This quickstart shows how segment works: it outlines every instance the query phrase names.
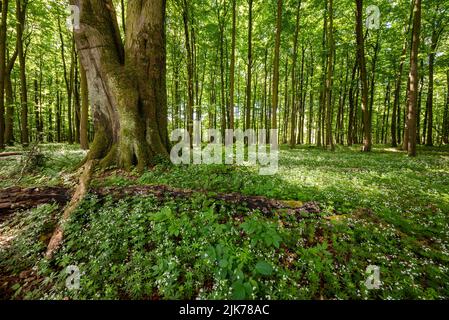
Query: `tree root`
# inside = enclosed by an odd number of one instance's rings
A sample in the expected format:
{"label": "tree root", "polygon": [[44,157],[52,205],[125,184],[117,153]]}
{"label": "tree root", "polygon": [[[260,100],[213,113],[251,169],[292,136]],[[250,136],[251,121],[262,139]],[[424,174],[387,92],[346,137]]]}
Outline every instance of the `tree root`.
{"label": "tree root", "polygon": [[76,209],[80,203],[84,198],[88,192],[91,179],[96,162],[92,160],[88,160],[83,167],[83,171],[80,177],[79,182],[77,186],[70,202],[65,209],[61,218],[56,228],[53,233],[49,243],[47,249],[45,256],[47,259],[51,259],[56,251],[58,249],[62,242],[64,234],[64,225],[68,220],[70,216]]}

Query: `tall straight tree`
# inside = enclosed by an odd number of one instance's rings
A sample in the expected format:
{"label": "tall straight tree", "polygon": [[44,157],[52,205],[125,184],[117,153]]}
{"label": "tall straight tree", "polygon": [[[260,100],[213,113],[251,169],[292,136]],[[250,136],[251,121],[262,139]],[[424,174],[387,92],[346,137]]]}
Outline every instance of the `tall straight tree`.
{"label": "tall straight tree", "polygon": [[74,39],[72,39],[71,46],[71,52],[70,50],[71,55],[70,70],[67,70],[67,64],[65,54],[65,45],[64,38],[61,25],[60,17],[58,15],[58,25],[59,33],[61,44],[61,57],[63,64],[64,79],[66,87],[67,99],[67,104],[68,110],[67,108],[68,122],[68,141],[71,145],[73,142],[72,115],[72,98],[74,90],[74,52],[75,48]]}
{"label": "tall straight tree", "polygon": [[446,97],[446,101],[443,114],[443,141],[445,144],[449,144],[449,68],[446,73],[446,82],[447,88]]}
{"label": "tall straight tree", "polygon": [[294,147],[296,144],[296,134],[295,136],[296,128],[296,119],[297,119],[296,115],[297,111],[296,96],[296,67],[298,52],[298,40],[299,34],[300,20],[301,0],[300,0],[297,6],[296,17],[296,22],[294,35],[293,40],[293,51],[291,73],[292,86],[291,91],[292,91],[291,104],[291,128],[290,143],[290,147]]}
{"label": "tall straight tree", "polygon": [[252,98],[251,100],[252,90],[252,69],[253,65],[252,46],[252,35],[253,23],[252,19],[253,15],[253,0],[248,0],[249,11],[248,18],[248,49],[247,72],[246,95],[245,119],[244,129],[251,129],[251,110],[252,106],[251,104]]}
{"label": "tall straight tree", "polygon": [[279,95],[279,70],[280,50],[280,46],[282,26],[282,10],[283,0],[277,0],[277,7],[276,30],[276,35],[275,46],[273,79],[272,86],[273,86],[272,91],[272,120],[271,129],[277,129],[277,114]]}
{"label": "tall straight tree", "polygon": [[364,42],[363,27],[363,0],[355,0],[356,4],[356,29],[357,51],[357,58],[360,71],[360,79],[362,87],[362,109],[363,131],[363,146],[362,151],[366,152],[370,152],[372,147],[372,139],[370,118],[368,100],[368,87],[366,67],[365,54]]}
{"label": "tall straight tree", "polygon": [[7,23],[7,19],[9,0],[5,0],[0,4],[2,4],[1,8],[0,31],[0,150],[5,148],[5,144],[5,94],[6,56],[6,37]]}
{"label": "tall straight tree", "polygon": [[[445,26],[440,19],[435,18],[432,22],[432,31],[430,48],[429,57],[429,69],[428,92],[426,105],[427,121],[426,146],[433,146],[433,113],[434,91],[434,76],[436,52],[439,42],[440,37],[443,31]],[[435,11],[439,11],[440,9],[439,3],[438,3]]]}
{"label": "tall straight tree", "polygon": [[26,10],[28,4],[28,0],[16,0],[16,17],[17,21],[16,25],[17,39],[17,44],[18,56],[20,68],[20,94],[21,114],[20,118],[21,124],[21,142],[23,146],[27,146],[29,144],[28,121],[28,95],[27,90],[26,67],[26,59],[23,40],[23,32],[25,25]]}
{"label": "tall straight tree", "polygon": [[329,17],[328,21],[329,25],[327,29],[328,31],[328,59],[327,68],[328,66],[327,74],[325,95],[327,115],[326,116],[326,144],[333,151],[335,148],[333,140],[332,128],[333,110],[332,97],[333,93],[333,89],[334,55],[335,47],[333,23],[333,0],[328,0],[328,11]]}
{"label": "tall straight tree", "polygon": [[191,138],[193,134],[193,117],[194,95],[194,79],[193,50],[191,40],[190,32],[189,19],[189,3],[187,0],[183,0],[182,5],[182,11],[184,27],[185,40],[185,44],[187,56],[187,85],[188,97],[186,114],[187,118],[187,129]]}
{"label": "tall straight tree", "polygon": [[87,77],[84,68],[80,62],[80,81],[81,101],[81,105],[80,128],[80,145],[83,150],[87,150],[89,148],[88,133],[88,115],[89,107],[88,94],[88,90]]}
{"label": "tall straight tree", "polygon": [[408,115],[407,119],[408,125],[408,155],[413,157],[416,156],[416,114],[419,82],[418,71],[418,59],[420,38],[421,22],[421,0],[415,0],[414,5],[414,13],[412,35],[412,39],[410,59],[410,67],[409,80],[410,84],[409,88],[408,105]]}
{"label": "tall straight tree", "polygon": [[4,140],[7,145],[13,145],[14,143],[14,99],[14,95],[11,78],[11,73],[15,64],[18,54],[17,45],[13,55],[9,59],[6,67],[5,74],[5,90],[6,106],[5,129],[5,140]]}
{"label": "tall straight tree", "polygon": [[82,63],[86,72],[91,105],[92,105],[95,129],[95,137],[90,150],[88,158],[101,160],[100,166],[108,166],[114,164],[128,169],[135,165],[139,168],[143,168],[156,156],[168,157],[167,108],[166,83],[165,18],[166,0],[140,1],[129,1],[127,9],[125,46],[122,44],[116,14],[112,0],[71,0],[71,4],[76,5],[80,8],[80,27],[74,30],[76,42]]}
{"label": "tall straight tree", "polygon": [[229,101],[230,107],[229,114],[230,112],[229,119],[229,128],[234,130],[234,111],[235,105],[234,107],[235,78],[235,62],[236,40],[236,0],[232,0],[232,30],[231,51],[230,74],[230,84]]}
{"label": "tall straight tree", "polygon": [[397,132],[399,125],[397,120],[400,115],[400,99],[402,83],[402,78],[404,66],[406,60],[408,43],[409,33],[413,17],[413,2],[411,2],[411,7],[408,22],[404,29],[404,40],[402,48],[399,66],[398,71],[396,77],[396,81],[394,93],[394,97],[392,115],[391,129],[392,143],[392,147],[398,147],[398,140],[400,138]]}

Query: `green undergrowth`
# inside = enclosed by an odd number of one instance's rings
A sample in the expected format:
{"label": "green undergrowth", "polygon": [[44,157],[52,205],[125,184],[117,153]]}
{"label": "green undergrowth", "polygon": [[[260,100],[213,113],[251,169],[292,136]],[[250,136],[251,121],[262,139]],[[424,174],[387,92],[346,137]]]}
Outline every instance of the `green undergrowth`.
{"label": "green undergrowth", "polygon": [[[430,149],[422,147],[419,158],[410,159],[404,153],[378,145],[372,154],[362,154],[355,148],[339,148],[333,153],[317,148],[302,147],[292,150],[286,148],[281,151],[279,172],[273,176],[260,176],[255,168],[214,165],[182,166],[158,165],[141,175],[125,175],[117,171],[96,179],[93,186],[166,185],[179,188],[263,196],[267,198],[319,203],[322,212],[313,217],[281,210],[268,215],[249,209],[243,204],[232,204],[214,200],[200,191],[190,198],[162,199],[151,195],[131,196],[118,200],[111,197],[99,198],[91,194],[83,202],[68,222],[63,246],[51,261],[41,259],[51,227],[58,212],[55,206],[47,205],[14,216],[0,225],[0,232],[14,235],[8,246],[0,250],[0,273],[20,274],[25,268],[34,268],[36,273],[33,285],[26,287],[20,282],[14,286],[15,298],[84,299],[448,299],[449,292],[449,153],[447,148]],[[77,266],[81,273],[79,291],[66,288],[67,266]],[[378,289],[368,289],[366,269],[371,265],[379,267],[381,284]]]}
{"label": "green undergrowth", "polygon": [[85,157],[86,152],[79,149],[79,145],[53,144],[44,144],[37,147],[42,154],[42,161],[30,168],[26,168],[27,170],[23,170],[30,148],[14,147],[9,147],[4,151],[9,152],[22,152],[22,155],[0,158],[0,188],[17,187],[28,187],[51,186],[63,184],[67,183],[67,178],[65,175],[73,172],[80,162]]}

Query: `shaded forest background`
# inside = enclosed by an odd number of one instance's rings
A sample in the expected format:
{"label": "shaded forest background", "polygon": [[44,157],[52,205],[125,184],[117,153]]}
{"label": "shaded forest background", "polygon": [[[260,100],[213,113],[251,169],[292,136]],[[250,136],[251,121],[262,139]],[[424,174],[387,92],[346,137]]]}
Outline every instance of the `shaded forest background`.
{"label": "shaded forest background", "polygon": [[[205,127],[226,128],[278,128],[281,143],[326,145],[332,148],[335,143],[349,145],[362,143],[364,138],[363,101],[363,79],[357,58],[355,1],[308,1],[294,0],[264,1],[242,0],[175,0],[167,2],[166,34],[167,38],[167,84],[169,129],[188,127],[192,120],[202,120]],[[66,1],[10,0],[8,11],[2,10],[2,30],[0,41],[5,47],[5,62],[2,74],[5,89],[0,110],[0,146],[19,144],[26,145],[33,141],[79,143],[86,149],[94,134],[84,75],[71,30],[65,25],[68,14]],[[408,107],[410,56],[412,41],[414,0],[365,2],[362,12],[364,49],[366,58],[367,107],[373,143],[399,146],[403,143]],[[437,145],[449,142],[448,108],[449,104],[448,1],[435,0],[423,2],[418,63],[418,87],[416,133],[418,144]],[[372,4],[380,8],[380,29],[367,29],[365,23],[367,19],[366,7]],[[126,1],[114,1],[119,19],[119,26],[123,37]]]}

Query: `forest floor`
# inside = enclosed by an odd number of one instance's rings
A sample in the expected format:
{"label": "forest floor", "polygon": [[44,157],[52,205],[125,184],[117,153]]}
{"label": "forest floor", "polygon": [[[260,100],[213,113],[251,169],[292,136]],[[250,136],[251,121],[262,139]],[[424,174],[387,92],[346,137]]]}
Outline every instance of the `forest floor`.
{"label": "forest floor", "polygon": [[[278,173],[272,176],[260,176],[256,168],[219,165],[173,166],[169,164],[160,164],[140,174],[113,170],[95,174],[90,193],[67,222],[63,246],[50,261],[43,257],[48,241],[62,211],[62,205],[55,203],[44,204],[32,209],[0,214],[0,299],[323,299],[449,299],[449,147],[419,148],[419,156],[413,160],[404,153],[385,146],[377,146],[370,155],[359,152],[359,147],[338,147],[334,153],[314,147],[301,146],[293,150],[282,148]],[[20,155],[0,158],[0,193],[8,188],[33,188],[58,187],[62,190],[71,190],[77,182],[75,168],[86,154],[74,146],[51,144],[42,146],[45,157],[34,167],[24,171]],[[66,284],[68,266],[76,266],[80,271],[80,288],[75,290]],[[377,288],[367,288],[367,269],[370,265],[379,267],[380,281]],[[7,152],[20,151],[10,147]]]}

